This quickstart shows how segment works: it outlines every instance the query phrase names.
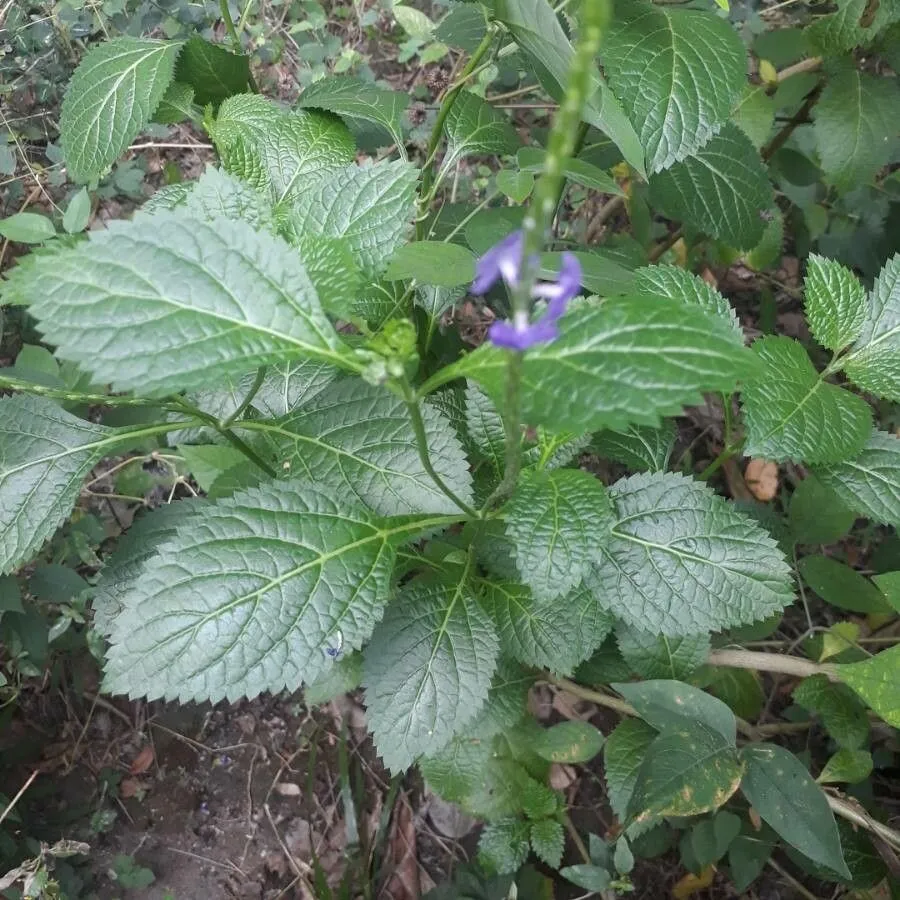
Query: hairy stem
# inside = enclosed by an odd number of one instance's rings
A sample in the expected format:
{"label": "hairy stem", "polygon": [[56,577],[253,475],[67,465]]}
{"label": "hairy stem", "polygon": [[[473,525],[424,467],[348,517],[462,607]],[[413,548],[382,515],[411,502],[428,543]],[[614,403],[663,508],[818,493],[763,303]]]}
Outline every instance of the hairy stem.
{"label": "hairy stem", "polygon": [[[219,0],[220,12],[228,35],[231,41],[234,53],[238,55],[244,55],[243,49],[239,33],[230,12],[229,4],[229,0]],[[251,72],[248,76],[248,84],[253,93],[259,93],[259,89]]]}
{"label": "hairy stem", "polygon": [[817,674],[824,674],[831,678],[836,674],[833,666],[787,655],[744,650],[731,650],[725,649],[712,651],[707,659],[710,665],[779,673],[801,677],[807,677]]}
{"label": "hairy stem", "polygon": [[156,399],[125,396],[85,393],[63,389],[52,388],[22,379],[10,376],[0,376],[0,390],[9,390],[54,399],[94,406],[165,407],[169,401]]}
{"label": "hairy stem", "polygon": [[419,405],[419,401],[409,383],[404,380],[401,384],[402,393],[415,434],[418,454],[423,467],[439,489],[462,511],[468,516],[474,519],[479,517],[477,512],[468,504],[461,500],[436,471],[431,461],[426,430]]}
{"label": "hairy stem", "polygon": [[239,405],[221,424],[221,428],[227,428],[235,422],[239,420],[243,414],[249,407],[264,382],[267,372],[267,366],[261,366],[257,371],[254,381],[244,398]]}

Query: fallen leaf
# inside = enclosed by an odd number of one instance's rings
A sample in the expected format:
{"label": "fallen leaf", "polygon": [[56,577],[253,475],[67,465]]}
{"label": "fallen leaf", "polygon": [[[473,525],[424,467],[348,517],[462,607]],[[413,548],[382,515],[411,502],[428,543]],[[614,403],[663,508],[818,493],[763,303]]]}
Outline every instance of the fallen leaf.
{"label": "fallen leaf", "polygon": [[142,748],[130,766],[129,771],[130,775],[138,775],[147,772],[152,764],[154,759],[154,754],[152,746],[148,744]]}
{"label": "fallen leaf", "polygon": [[119,786],[119,793],[122,798],[127,799],[137,796],[146,791],[146,787],[143,782],[136,778],[126,777],[121,782]]}
{"label": "fallen leaf", "polygon": [[549,784],[555,790],[563,791],[570,787],[575,781],[577,776],[576,770],[571,766],[565,764],[553,763],[550,768],[549,775]]}
{"label": "fallen leaf", "polygon": [[715,869],[711,864],[703,869],[699,875],[688,873],[678,881],[672,889],[671,893],[673,900],[686,900],[696,893],[709,887],[713,882],[715,875]]}
{"label": "fallen leaf", "polygon": [[772,500],[777,494],[779,483],[777,464],[768,460],[758,459],[751,459],[747,464],[744,476],[747,485],[755,498],[764,502]]}
{"label": "fallen leaf", "polygon": [[421,893],[417,859],[416,836],[412,811],[406,792],[400,792],[393,812],[388,850],[388,862],[392,871],[385,887],[385,895],[393,900],[420,900]]}

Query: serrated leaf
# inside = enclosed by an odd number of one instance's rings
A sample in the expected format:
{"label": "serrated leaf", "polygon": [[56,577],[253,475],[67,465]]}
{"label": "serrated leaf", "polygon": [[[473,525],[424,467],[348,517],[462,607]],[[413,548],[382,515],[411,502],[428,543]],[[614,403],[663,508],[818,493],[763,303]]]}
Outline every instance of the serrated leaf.
{"label": "serrated leaf", "polygon": [[581,763],[594,758],[602,749],[605,739],[603,734],[589,723],[580,721],[568,721],[543,729],[533,745],[534,752],[543,759],[557,763]]}
{"label": "serrated leaf", "polygon": [[658,816],[690,816],[717,809],[723,805],[737,790],[745,769],[733,745],[718,732],[697,721],[689,730],[671,730],[660,734],[649,746],[638,771],[634,791],[629,804],[629,818],[641,821]]}
{"label": "serrated leaf", "polygon": [[609,489],[618,516],[608,542],[599,549],[603,556],[588,583],[601,605],[635,628],[672,636],[687,636],[760,620],[788,605],[794,597],[790,569],[776,543],[760,526],[712,491],[707,485],[673,474],[645,474],[622,479]]}
{"label": "serrated leaf", "polygon": [[804,34],[811,48],[815,52],[831,55],[841,55],[851,52],[855,47],[869,44],[892,22],[897,21],[899,14],[894,3],[869,4],[868,0],[837,0],[838,11],[819,17],[806,28]]}
{"label": "serrated leaf", "polygon": [[589,591],[578,588],[560,601],[537,601],[523,585],[500,581],[487,583],[482,602],[494,619],[504,652],[527,665],[543,667],[567,676],[599,646],[612,629],[613,619],[600,608]]}
{"label": "serrated leaf", "polygon": [[758,814],[788,843],[810,858],[849,876],[843,856],[835,820],[822,789],[815,783],[802,763],[790,752],[776,745],[763,743],[742,748],[741,757],[747,767],[741,789]]}
{"label": "serrated leaf", "polygon": [[[573,158],[565,161],[560,169],[568,180],[593,190],[612,195],[622,196],[626,195],[616,180],[609,174],[593,164],[577,158]],[[522,147],[517,153],[517,163],[522,172],[538,174],[543,172],[546,159],[546,151],[536,147]]]}
{"label": "serrated leaf", "polygon": [[891,614],[893,609],[878,588],[860,574],[845,564],[828,557],[811,555],[802,559],[799,564],[799,571],[805,582],[826,602],[838,608],[865,614]]}
{"label": "serrated leaf", "polygon": [[735,312],[726,298],[718,291],[701,278],[680,267],[671,265],[653,265],[636,269],[634,273],[634,294],[652,297],[665,297],[692,306],[699,307],[708,313],[719,316],[734,328],[743,341],[743,333]]}
{"label": "serrated leaf", "polygon": [[840,783],[857,784],[866,780],[871,774],[873,770],[873,763],[872,754],[866,750],[855,750],[843,748],[837,751],[826,763],[817,779],[819,784]]}
{"label": "serrated leaf", "polygon": [[491,463],[496,473],[502,472],[505,458],[505,434],[502,419],[488,396],[474,382],[469,382],[466,387],[465,396],[465,419],[468,436],[478,449]]}
{"label": "serrated leaf", "polygon": [[370,635],[386,604],[396,547],[447,521],[441,518],[410,517],[384,520],[346,499],[336,502],[330,493],[297,479],[266,484],[205,506],[201,522],[191,522],[158,550],[139,581],[122,597],[123,608],[113,624],[104,685],[109,692],[140,696],[214,701],[256,695],[263,691],[296,690],[302,682],[316,679],[332,662],[324,651],[342,636],[344,650],[357,650]]}
{"label": "serrated leaf", "polygon": [[900,692],[897,687],[900,682],[900,646],[895,646],[861,662],[840,665],[836,666],[837,676],[848,685],[884,720],[896,728],[900,728]]}
{"label": "serrated leaf", "polygon": [[126,444],[143,436],[161,433],[165,426],[127,429],[113,429],[80,419],[63,410],[54,401],[23,394],[0,398],[0,573],[8,573],[29,560],[70,513],[77,499],[84,480],[93,467],[116,446]]}
{"label": "serrated leaf", "polygon": [[746,82],[746,50],[737,33],[729,22],[710,12],[658,6],[648,3],[620,0],[616,5],[616,14],[603,43],[601,58],[610,86],[627,112],[645,149],[648,172],[652,175],[693,154],[715,135],[728,118]]}
{"label": "serrated leaf", "polygon": [[476,717],[466,728],[467,735],[479,740],[487,740],[500,733],[507,732],[520,724],[527,714],[527,700],[529,692],[535,681],[535,676],[516,662],[501,655],[492,681],[487,700]]}
{"label": "serrated leaf", "polygon": [[623,657],[635,673],[646,679],[663,679],[684,680],[707,661],[711,646],[709,635],[703,634],[676,638],[653,634],[620,624],[616,632],[619,649]]}
{"label": "serrated leaf", "polygon": [[846,685],[832,682],[823,674],[817,674],[802,680],[793,693],[793,698],[796,703],[820,717],[827,731],[839,746],[852,750],[859,749],[867,742],[869,734],[869,725],[865,707]]}
{"label": "serrated leaf", "polygon": [[388,281],[414,279],[421,284],[453,287],[471,282],[475,275],[475,257],[468,249],[457,244],[435,241],[418,241],[401,246],[394,254],[389,261],[384,277]]}
{"label": "serrated leaf", "polygon": [[45,216],[37,213],[21,212],[0,220],[0,236],[10,241],[26,244],[38,244],[56,237],[56,229],[52,221]]}
{"label": "serrated leaf", "polygon": [[516,563],[521,579],[532,591],[538,600],[550,601],[573,590],[585,577],[612,522],[612,510],[605,487],[597,478],[581,470],[560,469],[550,472],[534,471],[523,473],[506,508],[506,533],[514,547]]}
{"label": "serrated leaf", "polygon": [[463,157],[471,155],[501,155],[515,153],[519,143],[516,133],[504,112],[496,109],[474,93],[465,90],[460,92],[446,117],[445,127],[448,143],[447,152],[441,167],[443,172],[447,172]]}
{"label": "serrated leaf", "polygon": [[[547,0],[498,0],[493,4],[495,17],[505,25],[519,46],[530,58],[538,78],[545,90],[559,101],[564,95],[574,50],[553,8]],[[597,72],[592,72],[593,89],[582,114],[585,121],[604,132],[619,149],[625,159],[642,177],[646,177],[644,152],[637,134],[610,88]]]}
{"label": "serrated leaf", "polygon": [[[457,506],[440,490],[425,470],[418,453],[415,433],[404,401],[382,386],[372,385],[355,378],[343,378],[328,383],[285,418],[269,422],[249,422],[244,426],[266,436],[281,468],[316,482],[333,486],[341,496],[353,496],[384,516],[415,512],[457,512]],[[461,445],[450,423],[433,406],[425,405],[423,415],[431,461],[437,472],[465,503],[473,502],[471,474]]]}
{"label": "serrated leaf", "polygon": [[872,410],[863,399],[825,380],[825,373],[817,373],[801,343],[784,336],[766,336],[754,342],[751,349],[762,365],[759,374],[745,382],[740,392],[747,436],[744,454],[770,460],[815,463],[831,463],[852,458],[864,447],[872,428]]}
{"label": "serrated leaf", "polygon": [[773,196],[767,173],[758,152],[749,139],[735,124],[727,123],[721,131],[693,155],[650,178],[650,201],[669,217],[683,222],[738,249],[750,250],[760,242],[766,227],[761,213],[772,208]]}
{"label": "serrated leaf", "polygon": [[600,457],[617,461],[637,471],[662,472],[668,468],[669,460],[673,448],[676,432],[674,424],[671,420],[665,420],[660,428],[644,426],[629,426],[621,431],[606,430],[595,435],[591,442],[591,450]]}
{"label": "serrated leaf", "polygon": [[504,819],[486,825],[479,839],[478,852],[481,863],[490,871],[502,874],[516,872],[526,861],[529,851],[529,837],[530,827],[527,823],[517,819]]}
{"label": "serrated leaf", "polygon": [[775,101],[769,94],[767,85],[753,85],[749,84],[744,87],[741,98],[734,108],[731,114],[732,121],[748,136],[755,147],[760,150],[766,142],[772,130],[776,109]]}
{"label": "serrated leaf", "polygon": [[561,863],[565,842],[564,827],[557,821],[550,819],[545,819],[531,824],[530,837],[531,846],[535,854],[546,864],[554,869],[558,869]]}
{"label": "serrated leaf", "polygon": [[153,116],[153,121],[159,124],[168,125],[177,124],[195,117],[199,109],[194,103],[194,89],[189,85],[176,80],[170,83]]}
{"label": "serrated leaf", "polygon": [[848,508],[879,523],[900,527],[900,439],[886,432],[874,431],[861,453],[853,459],[834,465],[815,468],[814,473],[819,480],[838,495]]}
{"label": "serrated leaf", "polygon": [[135,137],[149,122],[173,78],[176,60],[182,45],[178,42],[154,41],[129,37],[118,37],[97,45],[84,56],[70,82],[63,102],[60,123],[62,147],[69,177],[76,182],[85,182],[102,174],[124,151]]}
{"label": "serrated leaf", "polygon": [[322,109],[352,120],[359,120],[373,124],[384,130],[399,147],[403,147],[404,143],[402,124],[405,111],[409,103],[409,94],[380,88],[373,84],[354,77],[337,75],[328,76],[307,86],[301,94],[296,104],[298,108]]}
{"label": "serrated leaf", "polygon": [[278,364],[267,369],[266,376],[252,401],[253,407],[267,417],[272,418],[282,417],[307,404],[311,403],[321,392],[342,375],[340,370],[326,363],[302,361]]}
{"label": "serrated leaf", "polygon": [[859,337],[866,317],[867,301],[865,288],[850,270],[836,261],[810,254],[804,285],[804,306],[811,329],[817,341],[825,347],[836,352],[843,349]]}
{"label": "serrated leaf", "polygon": [[249,56],[232,53],[221,45],[213,44],[195,35],[186,41],[181,51],[175,69],[175,79],[193,87],[195,102],[202,107],[208,104],[218,105],[232,95],[241,94],[247,90],[250,74]]}
{"label": "serrated leaf", "polygon": [[849,191],[857,185],[868,183],[891,158],[897,143],[896,123],[900,114],[900,89],[893,80],[861,72],[853,66],[846,66],[830,76],[820,98],[813,109],[814,129],[821,166],[829,181],[841,192]]}
{"label": "serrated leaf", "polygon": [[[733,391],[738,379],[752,370],[749,355],[727,324],[676,302],[655,298],[614,298],[599,306],[583,306],[572,309],[561,321],[561,336],[556,341],[530,349],[526,354],[523,367],[523,418],[530,424],[540,424],[557,431],[583,432],[605,428],[622,429],[630,424],[657,425],[661,415],[680,414],[683,405],[701,402],[701,391]],[[503,404],[508,356],[500,348],[484,345],[441,373],[442,380],[458,376],[475,378],[497,404]]]}
{"label": "serrated leaf", "polygon": [[246,459],[243,453],[229,445],[186,445],[178,448],[180,455],[184,457],[186,467],[200,488],[206,492],[210,491],[213,483],[225,472],[230,469],[242,464]]}
{"label": "serrated leaf", "polygon": [[348,354],[320,306],[312,285],[295,253],[281,239],[253,229],[249,224],[221,219],[209,224],[177,213],[164,213],[111,224],[107,230],[91,232],[89,242],[36,261],[35,265],[23,268],[17,288],[31,298],[30,310],[59,358],[78,363],[100,383],[112,382],[114,389],[158,396],[211,384],[241,368],[277,363],[300,356],[347,365]]}
{"label": "serrated leaf", "polygon": [[449,11],[436,28],[435,33],[436,38],[452,47],[462,49],[470,53],[474,52],[484,37],[486,30],[486,21],[484,9],[480,5],[468,3],[464,2],[449,4]]}
{"label": "serrated leaf", "polygon": [[91,198],[86,188],[82,187],[71,197],[64,213],[62,222],[64,230],[69,234],[78,234],[87,227],[90,217],[91,209]]}
{"label": "serrated leaf", "polygon": [[476,601],[466,581],[457,584],[412,582],[389,607],[383,622],[376,629],[364,655],[364,680],[369,724],[380,756],[392,772],[405,771],[420,755],[437,752],[474,717],[486,700],[499,653],[499,642],[492,622]]}
{"label": "serrated leaf", "polygon": [[274,203],[290,202],[309,192],[309,184],[352,163],[355,155],[355,145],[348,129],[336,116],[305,110],[289,113],[258,94],[241,94],[229,98],[222,103],[216,120],[208,124],[208,130],[225,169],[248,183],[257,190],[268,194]]}
{"label": "serrated leaf", "polygon": [[364,290],[363,278],[347,242],[341,238],[326,237],[309,232],[293,236],[293,245],[297,248],[301,262],[318,294],[323,307],[329,314],[337,319],[352,319],[358,313],[361,295]]}
{"label": "serrated leaf", "polygon": [[657,736],[657,731],[645,722],[635,719],[624,719],[612,732],[608,737],[604,747],[604,769],[608,796],[611,808],[619,820],[624,823],[627,818],[628,809],[637,779],[637,774],[647,750]]}
{"label": "serrated leaf", "polygon": [[671,680],[648,680],[634,683],[621,683],[612,685],[636,710],[641,717],[653,727],[661,731],[669,729],[686,729],[698,721],[718,733],[729,743],[733,745],[736,739],[736,721],[733,713],[723,702],[690,685]]}
{"label": "serrated leaf", "polygon": [[294,203],[287,231],[299,236],[308,231],[330,237],[344,238],[356,262],[365,273],[371,275],[380,273],[393,254],[404,242],[414,210],[414,200],[418,169],[402,160],[363,167],[351,167],[316,181],[313,185],[305,188]]}
{"label": "serrated leaf", "polygon": [[435,25],[427,15],[414,7],[398,4],[393,7],[393,16],[409,36],[423,40],[427,40],[432,37]]}
{"label": "serrated leaf", "polygon": [[211,222],[221,218],[247,222],[258,230],[274,230],[274,218],[271,205],[261,194],[244,182],[222,170],[208,165],[203,174],[193,185],[184,202],[184,207],[192,216]]}
{"label": "serrated leaf", "polygon": [[885,265],[876,279],[869,297],[865,315],[859,336],[844,364],[845,373],[857,384],[864,389],[889,400],[900,401],[900,254],[895,254]]}

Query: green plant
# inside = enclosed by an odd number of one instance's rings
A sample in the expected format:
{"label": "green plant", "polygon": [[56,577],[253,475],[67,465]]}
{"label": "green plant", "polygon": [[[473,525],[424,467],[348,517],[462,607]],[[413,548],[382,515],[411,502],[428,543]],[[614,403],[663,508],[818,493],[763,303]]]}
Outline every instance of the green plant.
{"label": "green plant", "polygon": [[[69,176],[92,187],[151,120],[203,122],[221,161],[195,181],[162,188],[131,220],[83,237],[31,219],[5,220],[6,237],[41,243],[7,275],[2,301],[26,308],[61,366],[54,384],[15,370],[0,376],[13,395],[0,401],[0,570],[24,566],[70,515],[86,477],[108,456],[166,462],[171,483],[197,495],[141,516],[101,568],[92,592],[93,625],[107,640],[104,689],[135,697],[215,701],[303,686],[319,698],[364,684],[370,729],[387,768],[399,773],[416,762],[435,790],[488,822],[480,846],[485,865],[501,874],[516,872],[531,854],[558,869],[568,830],[584,861],[560,872],[592,893],[628,892],[635,856],[650,855],[680,829],[684,864],[697,872],[727,857],[734,881],[746,888],[781,841],[818,877],[859,885],[856,842],[876,838],[900,849],[900,836],[873,813],[815,782],[804,762],[771,738],[820,727],[835,748],[818,782],[854,783],[873,765],[867,710],[898,727],[898,647],[870,654],[852,621],[805,631],[807,657],[745,648],[772,635],[800,584],[831,604],[879,617],[898,611],[896,560],[873,579],[807,550],[842,537],[860,515],[875,529],[900,522],[900,438],[874,426],[872,400],[900,402],[900,254],[883,264],[871,290],[841,262],[810,254],[802,303],[818,348],[770,332],[748,346],[730,301],[700,277],[660,259],[739,258],[761,269],[781,255],[784,215],[803,205],[777,206],[770,178],[812,113],[817,157],[832,197],[845,196],[892,162],[897,81],[859,69],[851,50],[879,42],[892,52],[888,14],[864,25],[847,6],[808,27],[821,52],[777,71],[771,63],[748,85],[746,48],[722,12],[586,0],[562,19],[545,0],[500,0],[464,13],[478,40],[437,110],[422,166],[409,161],[403,118],[407,96],[343,75],[314,81],[290,111],[261,96],[224,3],[232,50],[194,36],[180,42],[123,37],[93,47],[74,75],[62,109],[62,144]],[[486,68],[515,52],[532,64],[543,88],[560,102],[544,147],[522,147],[505,114],[469,88]],[[602,752],[617,830],[583,843],[548,777],[552,764],[582,764]],[[748,509],[725,499],[708,483],[742,454],[792,466],[793,492],[778,509]],[[526,711],[525,696],[538,679],[623,715],[609,739],[584,721],[541,728]],[[579,243],[564,200],[570,184],[608,193],[605,217],[626,204],[633,230],[597,250]],[[694,467],[688,450],[673,464],[674,418],[707,394],[720,399],[722,443],[708,465]],[[526,207],[445,204],[449,176],[470,157],[503,157],[496,189]],[[809,715],[800,722],[763,723],[758,671],[800,678],[794,699]],[[445,316],[469,286],[487,299],[487,340],[466,354]],[[375,128],[399,158],[357,164],[354,131]],[[578,464],[585,452],[633,472],[608,484]],[[816,81],[784,102],[769,96],[806,75]],[[91,408],[130,415],[127,424],[86,414]],[[407,32],[425,24],[409,10],[399,18]],[[793,112],[775,129],[779,102]]]}

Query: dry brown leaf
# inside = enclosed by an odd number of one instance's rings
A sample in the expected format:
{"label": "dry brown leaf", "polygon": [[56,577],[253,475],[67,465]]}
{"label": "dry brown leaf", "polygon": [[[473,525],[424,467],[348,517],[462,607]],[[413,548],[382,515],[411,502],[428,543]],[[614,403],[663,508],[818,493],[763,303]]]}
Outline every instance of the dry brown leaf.
{"label": "dry brown leaf", "polygon": [[678,881],[672,889],[671,894],[673,900],[686,900],[696,893],[709,887],[713,882],[715,875],[715,868],[710,865],[703,869],[699,875],[688,873]]}
{"label": "dry brown leaf", "polygon": [[152,764],[154,759],[154,753],[151,745],[147,743],[138,754],[133,761],[129,769],[130,775],[138,775],[147,772]]}
{"label": "dry brown leaf", "polygon": [[137,796],[146,790],[146,786],[138,779],[129,777],[125,777],[121,782],[119,786],[119,793],[122,798],[127,799]]}
{"label": "dry brown leaf", "polygon": [[416,837],[412,811],[408,796],[405,792],[400,792],[393,812],[388,851],[388,860],[392,871],[385,887],[385,895],[393,900],[420,900],[421,892],[417,859]]}
{"label": "dry brown leaf", "polygon": [[748,462],[744,475],[745,482],[756,499],[765,502],[772,500],[777,495],[779,484],[779,471],[776,463],[762,459],[752,459]]}

